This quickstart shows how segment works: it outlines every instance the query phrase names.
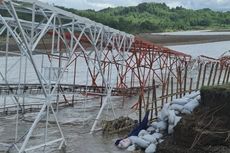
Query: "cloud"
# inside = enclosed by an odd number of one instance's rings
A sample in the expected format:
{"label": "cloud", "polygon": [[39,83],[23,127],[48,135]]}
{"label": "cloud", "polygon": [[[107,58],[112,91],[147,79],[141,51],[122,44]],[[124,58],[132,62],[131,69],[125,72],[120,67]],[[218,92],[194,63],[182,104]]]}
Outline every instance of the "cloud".
{"label": "cloud", "polygon": [[209,8],[215,10],[230,10],[230,1],[228,0],[141,0],[144,2],[163,2],[170,6],[171,7],[182,6],[186,8],[195,9]]}
{"label": "cloud", "polygon": [[165,3],[169,6],[171,7],[182,6],[186,8],[195,9],[210,8],[214,10],[230,10],[230,0],[42,0],[40,1],[47,2],[53,4],[67,7],[71,8],[82,9],[80,10],[87,9],[93,9],[98,10],[109,7],[124,6],[133,6],[143,2],[156,2]]}

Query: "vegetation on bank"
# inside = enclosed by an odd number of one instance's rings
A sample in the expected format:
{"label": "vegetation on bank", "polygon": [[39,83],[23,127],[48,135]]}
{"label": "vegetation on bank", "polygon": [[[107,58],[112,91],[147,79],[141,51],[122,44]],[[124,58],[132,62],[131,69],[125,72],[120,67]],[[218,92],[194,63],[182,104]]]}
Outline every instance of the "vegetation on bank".
{"label": "vegetation on bank", "polygon": [[[83,16],[95,21],[119,30],[128,32],[129,33],[134,33],[157,32],[172,31],[189,30],[193,30],[212,29],[216,30],[223,29],[230,29],[230,11],[226,12],[222,12],[214,11],[208,8],[199,10],[186,9],[182,7],[170,8],[164,3],[142,3],[137,6],[125,7],[107,8],[99,11],[91,10],[78,10],[70,8],[66,8],[58,6],[60,8],[76,14],[80,16]],[[23,13],[18,13],[18,16],[24,18],[22,19],[31,20],[31,14]],[[3,16],[10,16],[6,10],[0,9],[0,14]],[[36,17],[37,22],[41,21],[44,18],[43,17]]]}
{"label": "vegetation on bank", "polygon": [[198,10],[186,9],[182,7],[170,8],[164,3],[142,3],[137,6],[125,7],[107,8],[99,11],[89,10],[85,10],[81,11],[73,9],[69,9],[62,7],[61,8],[79,15],[89,18],[93,20],[117,29],[131,33],[157,32],[170,31],[202,29],[223,29],[230,28],[230,11],[226,12],[220,12],[214,11],[210,9],[204,9]]}

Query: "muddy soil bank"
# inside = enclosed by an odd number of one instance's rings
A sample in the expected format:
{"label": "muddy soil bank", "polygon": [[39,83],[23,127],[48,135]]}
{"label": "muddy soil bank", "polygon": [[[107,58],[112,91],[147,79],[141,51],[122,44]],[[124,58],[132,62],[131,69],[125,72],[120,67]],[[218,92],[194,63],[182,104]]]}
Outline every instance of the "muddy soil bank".
{"label": "muddy soil bank", "polygon": [[157,34],[145,33],[143,34],[139,34],[138,36],[144,39],[154,43],[157,44],[164,46],[184,45],[187,44],[194,44],[207,43],[214,42],[225,41],[229,41],[230,39],[230,35],[173,35]]}
{"label": "muddy soil bank", "polygon": [[230,113],[230,85],[225,85],[227,86],[207,87],[202,88],[201,93],[201,102],[200,106],[196,109],[192,115],[187,115],[183,117],[183,118],[175,128],[173,135],[167,137],[164,142],[159,145],[158,148],[157,153],[230,153],[230,117],[229,119]]}

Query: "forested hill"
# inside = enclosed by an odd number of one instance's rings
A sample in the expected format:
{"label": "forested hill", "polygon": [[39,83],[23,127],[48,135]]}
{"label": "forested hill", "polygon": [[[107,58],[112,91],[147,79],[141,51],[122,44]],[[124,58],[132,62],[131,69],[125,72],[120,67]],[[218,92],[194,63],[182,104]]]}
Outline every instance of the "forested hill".
{"label": "forested hill", "polygon": [[210,9],[193,10],[180,7],[174,8],[169,8],[166,4],[154,3],[142,3],[137,6],[127,7],[123,7],[109,8],[98,11],[90,10],[80,11],[73,9],[61,8],[66,10],[77,14],[81,16],[84,16],[93,20],[117,29],[128,32],[133,33],[152,32],[173,31],[180,30],[203,29],[217,29],[221,28],[221,29],[230,27],[230,12],[217,12]]}

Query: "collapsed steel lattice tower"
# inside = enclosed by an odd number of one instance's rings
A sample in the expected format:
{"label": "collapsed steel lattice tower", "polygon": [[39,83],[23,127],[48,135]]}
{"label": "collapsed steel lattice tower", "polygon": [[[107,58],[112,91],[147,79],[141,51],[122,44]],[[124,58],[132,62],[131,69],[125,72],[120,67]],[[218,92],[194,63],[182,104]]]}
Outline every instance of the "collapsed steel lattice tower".
{"label": "collapsed steel lattice tower", "polygon": [[[63,78],[67,70],[72,70],[73,78],[69,84],[72,88],[77,86],[76,73],[76,68],[82,66],[86,68],[91,79],[87,80],[86,88],[90,86],[96,88],[99,93],[105,96],[100,110],[91,131],[93,132],[104,107],[112,102],[108,101],[116,88],[116,94],[124,96],[126,89],[131,89],[138,87],[140,97],[139,107],[141,108],[144,103],[144,91],[150,82],[151,77],[155,77],[162,88],[166,86],[169,76],[173,76],[179,80],[178,69],[183,70],[190,56],[144,41],[129,34],[125,33],[73,14],[35,0],[25,0],[19,1],[5,0],[0,6],[2,12],[0,16],[0,35],[6,37],[5,50],[0,52],[5,61],[4,69],[0,73],[4,85],[10,89],[12,84],[17,85],[17,92],[10,90],[12,99],[17,105],[18,112],[21,108],[21,100],[24,104],[26,98],[23,90],[26,84],[31,84],[31,82],[38,84],[42,91],[43,96],[40,97],[42,104],[41,109],[34,120],[32,125],[22,138],[24,143],[17,143],[18,139],[17,126],[18,122],[17,120],[14,148],[20,153],[33,150],[59,142],[60,149],[65,142],[65,139],[58,121],[53,104],[56,104],[58,109],[59,96],[63,96],[66,102],[68,103],[66,96],[61,87],[65,82]],[[27,145],[33,132],[42,118],[46,118],[45,135],[44,143],[35,145],[31,147]],[[47,130],[49,113],[53,115],[61,136],[53,141],[48,139]],[[8,60],[10,56],[17,56],[20,63],[19,65],[15,64],[18,70],[17,82],[13,79],[9,79],[9,74],[10,68]],[[42,64],[37,61],[37,55],[43,55],[47,56],[48,65],[44,66],[42,57]],[[30,80],[31,74],[29,76],[27,67],[32,66],[34,75],[37,79]],[[16,44],[15,49],[10,49],[10,43],[12,41]],[[76,64],[79,59],[85,62],[83,65]],[[38,97],[31,97],[36,99]]]}
{"label": "collapsed steel lattice tower", "polygon": [[[37,1],[27,0],[29,1],[4,1],[0,8],[6,10],[6,13],[0,15],[1,26],[1,35],[6,31],[7,37],[12,36],[17,45],[20,50],[19,55],[25,57],[33,67],[36,74],[37,79],[41,86],[43,91],[45,101],[40,111],[27,134],[21,146],[14,145],[17,150],[20,153],[55,143],[60,142],[60,148],[65,143],[65,139],[55,114],[53,106],[53,96],[55,95],[56,89],[60,83],[63,75],[75,56],[79,56],[84,55],[88,61],[93,61],[94,66],[101,75],[101,78],[107,93],[112,88],[106,81],[102,71],[101,65],[102,51],[109,45],[123,47],[125,53],[129,48],[134,40],[133,36],[108,27],[85,18],[83,18],[73,14]],[[55,80],[51,80],[51,78],[46,79],[46,78],[39,69],[38,65],[35,63],[34,54],[45,53],[38,49],[37,48],[39,43],[48,32],[52,32],[50,50],[48,54],[51,65],[55,55],[64,56],[64,61],[58,70],[58,75]],[[49,113],[50,109],[55,118],[61,137],[55,140],[50,141],[46,141],[42,144],[27,148],[27,144],[33,131],[41,118],[42,115],[45,110]],[[94,53],[95,60],[90,60],[90,54]],[[88,40],[86,44],[80,40],[84,37]],[[6,84],[10,84],[6,77],[4,78]],[[90,48],[91,52],[86,53],[86,48]],[[70,33],[69,39],[65,34],[66,32]],[[17,94],[14,99],[18,102]],[[29,19],[22,15],[29,15]],[[54,85],[51,90],[51,81]],[[18,86],[22,83],[20,79]],[[10,54],[7,46],[7,52]],[[79,33],[76,37],[75,33]],[[64,46],[60,46],[62,43]],[[75,52],[81,50],[77,53]]]}

